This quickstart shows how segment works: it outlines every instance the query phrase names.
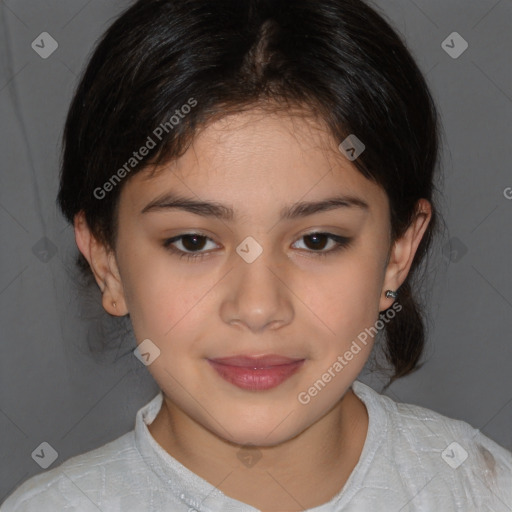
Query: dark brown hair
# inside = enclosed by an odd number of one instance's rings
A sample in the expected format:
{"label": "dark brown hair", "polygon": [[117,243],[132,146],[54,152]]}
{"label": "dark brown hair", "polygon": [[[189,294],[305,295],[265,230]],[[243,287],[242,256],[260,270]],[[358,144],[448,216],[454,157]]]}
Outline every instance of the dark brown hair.
{"label": "dark brown hair", "polygon": [[[393,241],[402,236],[415,214],[417,202],[422,197],[433,203],[432,218],[416,254],[408,277],[398,291],[398,301],[404,309],[385,325],[385,355],[395,370],[390,382],[417,369],[425,342],[424,314],[413,290],[413,279],[430,246],[439,218],[434,198],[439,139],[438,114],[424,78],[399,35],[376,9],[360,0],[145,0],[136,2],[115,21],[99,41],[76,90],[65,125],[58,204],[69,223],[81,209],[93,234],[110,248],[115,248],[118,196],[125,181],[151,163],[163,163],[184,153],[197,131],[213,119],[262,103],[280,110],[300,106],[322,119],[338,142],[355,133],[367,148],[353,163],[366,178],[380,185],[388,193]],[[159,126],[167,128],[141,165],[126,167],[135,150],[143,146]],[[125,172],[104,198],[98,198],[98,192],[124,166]],[[175,125],[169,119],[192,100],[196,103]],[[77,259],[83,271],[91,271],[82,255]]]}

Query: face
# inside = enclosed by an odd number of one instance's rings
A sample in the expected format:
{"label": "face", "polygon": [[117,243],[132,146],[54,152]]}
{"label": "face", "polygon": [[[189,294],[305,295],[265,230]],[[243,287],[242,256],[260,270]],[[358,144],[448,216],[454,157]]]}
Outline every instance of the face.
{"label": "face", "polygon": [[[240,444],[268,446],[283,442],[305,430],[338,403],[365,364],[373,346],[371,336],[339,371],[332,368],[364,330],[375,325],[379,312],[391,306],[393,300],[383,298],[390,232],[389,203],[383,189],[364,178],[338,150],[336,142],[318,125],[303,118],[253,111],[226,117],[203,130],[180,159],[159,169],[153,177],[146,170],[131,177],[121,191],[116,259],[125,304],[138,342],[149,338],[161,353],[148,367],[170,404],[200,425],[224,439]],[[258,378],[253,370],[223,369],[209,360],[234,356],[262,356],[272,354],[299,361],[280,370],[261,370]],[[197,205],[184,209],[172,204],[176,197],[194,202],[215,204],[218,208]],[[331,367],[331,378],[313,394],[307,392]],[[335,202],[329,207],[310,206],[343,196],[347,203]]]}

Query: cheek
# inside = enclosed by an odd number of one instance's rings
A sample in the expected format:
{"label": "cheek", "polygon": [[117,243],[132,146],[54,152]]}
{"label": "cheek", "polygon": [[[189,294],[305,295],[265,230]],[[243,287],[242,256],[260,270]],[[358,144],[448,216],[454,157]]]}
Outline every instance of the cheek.
{"label": "cheek", "polygon": [[323,321],[324,327],[328,327],[337,334],[342,334],[344,339],[377,320],[379,309],[380,285],[382,277],[378,265],[375,261],[365,264],[364,259],[355,256],[340,262],[339,267],[333,266],[332,271],[322,276],[317,275],[307,279],[307,283],[302,294],[308,307],[319,319]]}
{"label": "cheek", "polygon": [[132,324],[137,339],[153,338],[157,344],[168,344],[171,340],[179,338],[192,339],[198,325],[202,325],[201,318],[201,301],[215,283],[215,276],[211,274],[193,275],[183,271],[183,265],[175,263],[164,254],[154,257],[138,258],[133,254],[129,273],[126,278],[125,294]]}
{"label": "cheek", "polygon": [[122,277],[124,297],[129,311],[131,320],[137,339],[156,337],[161,337],[161,333],[171,328],[173,324],[172,320],[182,306],[183,285],[166,255],[158,249],[144,249],[148,242],[131,241],[129,245],[120,243],[120,252],[124,250],[120,268]]}

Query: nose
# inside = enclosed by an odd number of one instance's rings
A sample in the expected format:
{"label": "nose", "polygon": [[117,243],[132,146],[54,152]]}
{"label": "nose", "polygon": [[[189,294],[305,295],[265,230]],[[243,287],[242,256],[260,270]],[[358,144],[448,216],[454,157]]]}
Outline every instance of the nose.
{"label": "nose", "polygon": [[267,329],[277,329],[292,322],[294,315],[294,309],[291,300],[292,294],[283,264],[279,267],[264,250],[261,255],[252,263],[248,263],[240,258],[235,259],[235,266],[224,283],[225,291],[220,311],[221,317],[225,323],[239,325],[255,333],[261,332]]}

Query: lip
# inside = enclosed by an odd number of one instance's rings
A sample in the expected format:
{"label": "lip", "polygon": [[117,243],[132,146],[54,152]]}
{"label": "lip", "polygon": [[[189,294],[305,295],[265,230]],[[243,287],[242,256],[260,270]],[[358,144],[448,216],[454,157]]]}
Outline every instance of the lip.
{"label": "lip", "polygon": [[305,361],[305,359],[295,359],[278,355],[271,354],[260,356],[237,356],[211,359],[207,359],[208,362],[223,379],[240,388],[251,390],[264,390],[273,388],[281,384],[297,372]]}

